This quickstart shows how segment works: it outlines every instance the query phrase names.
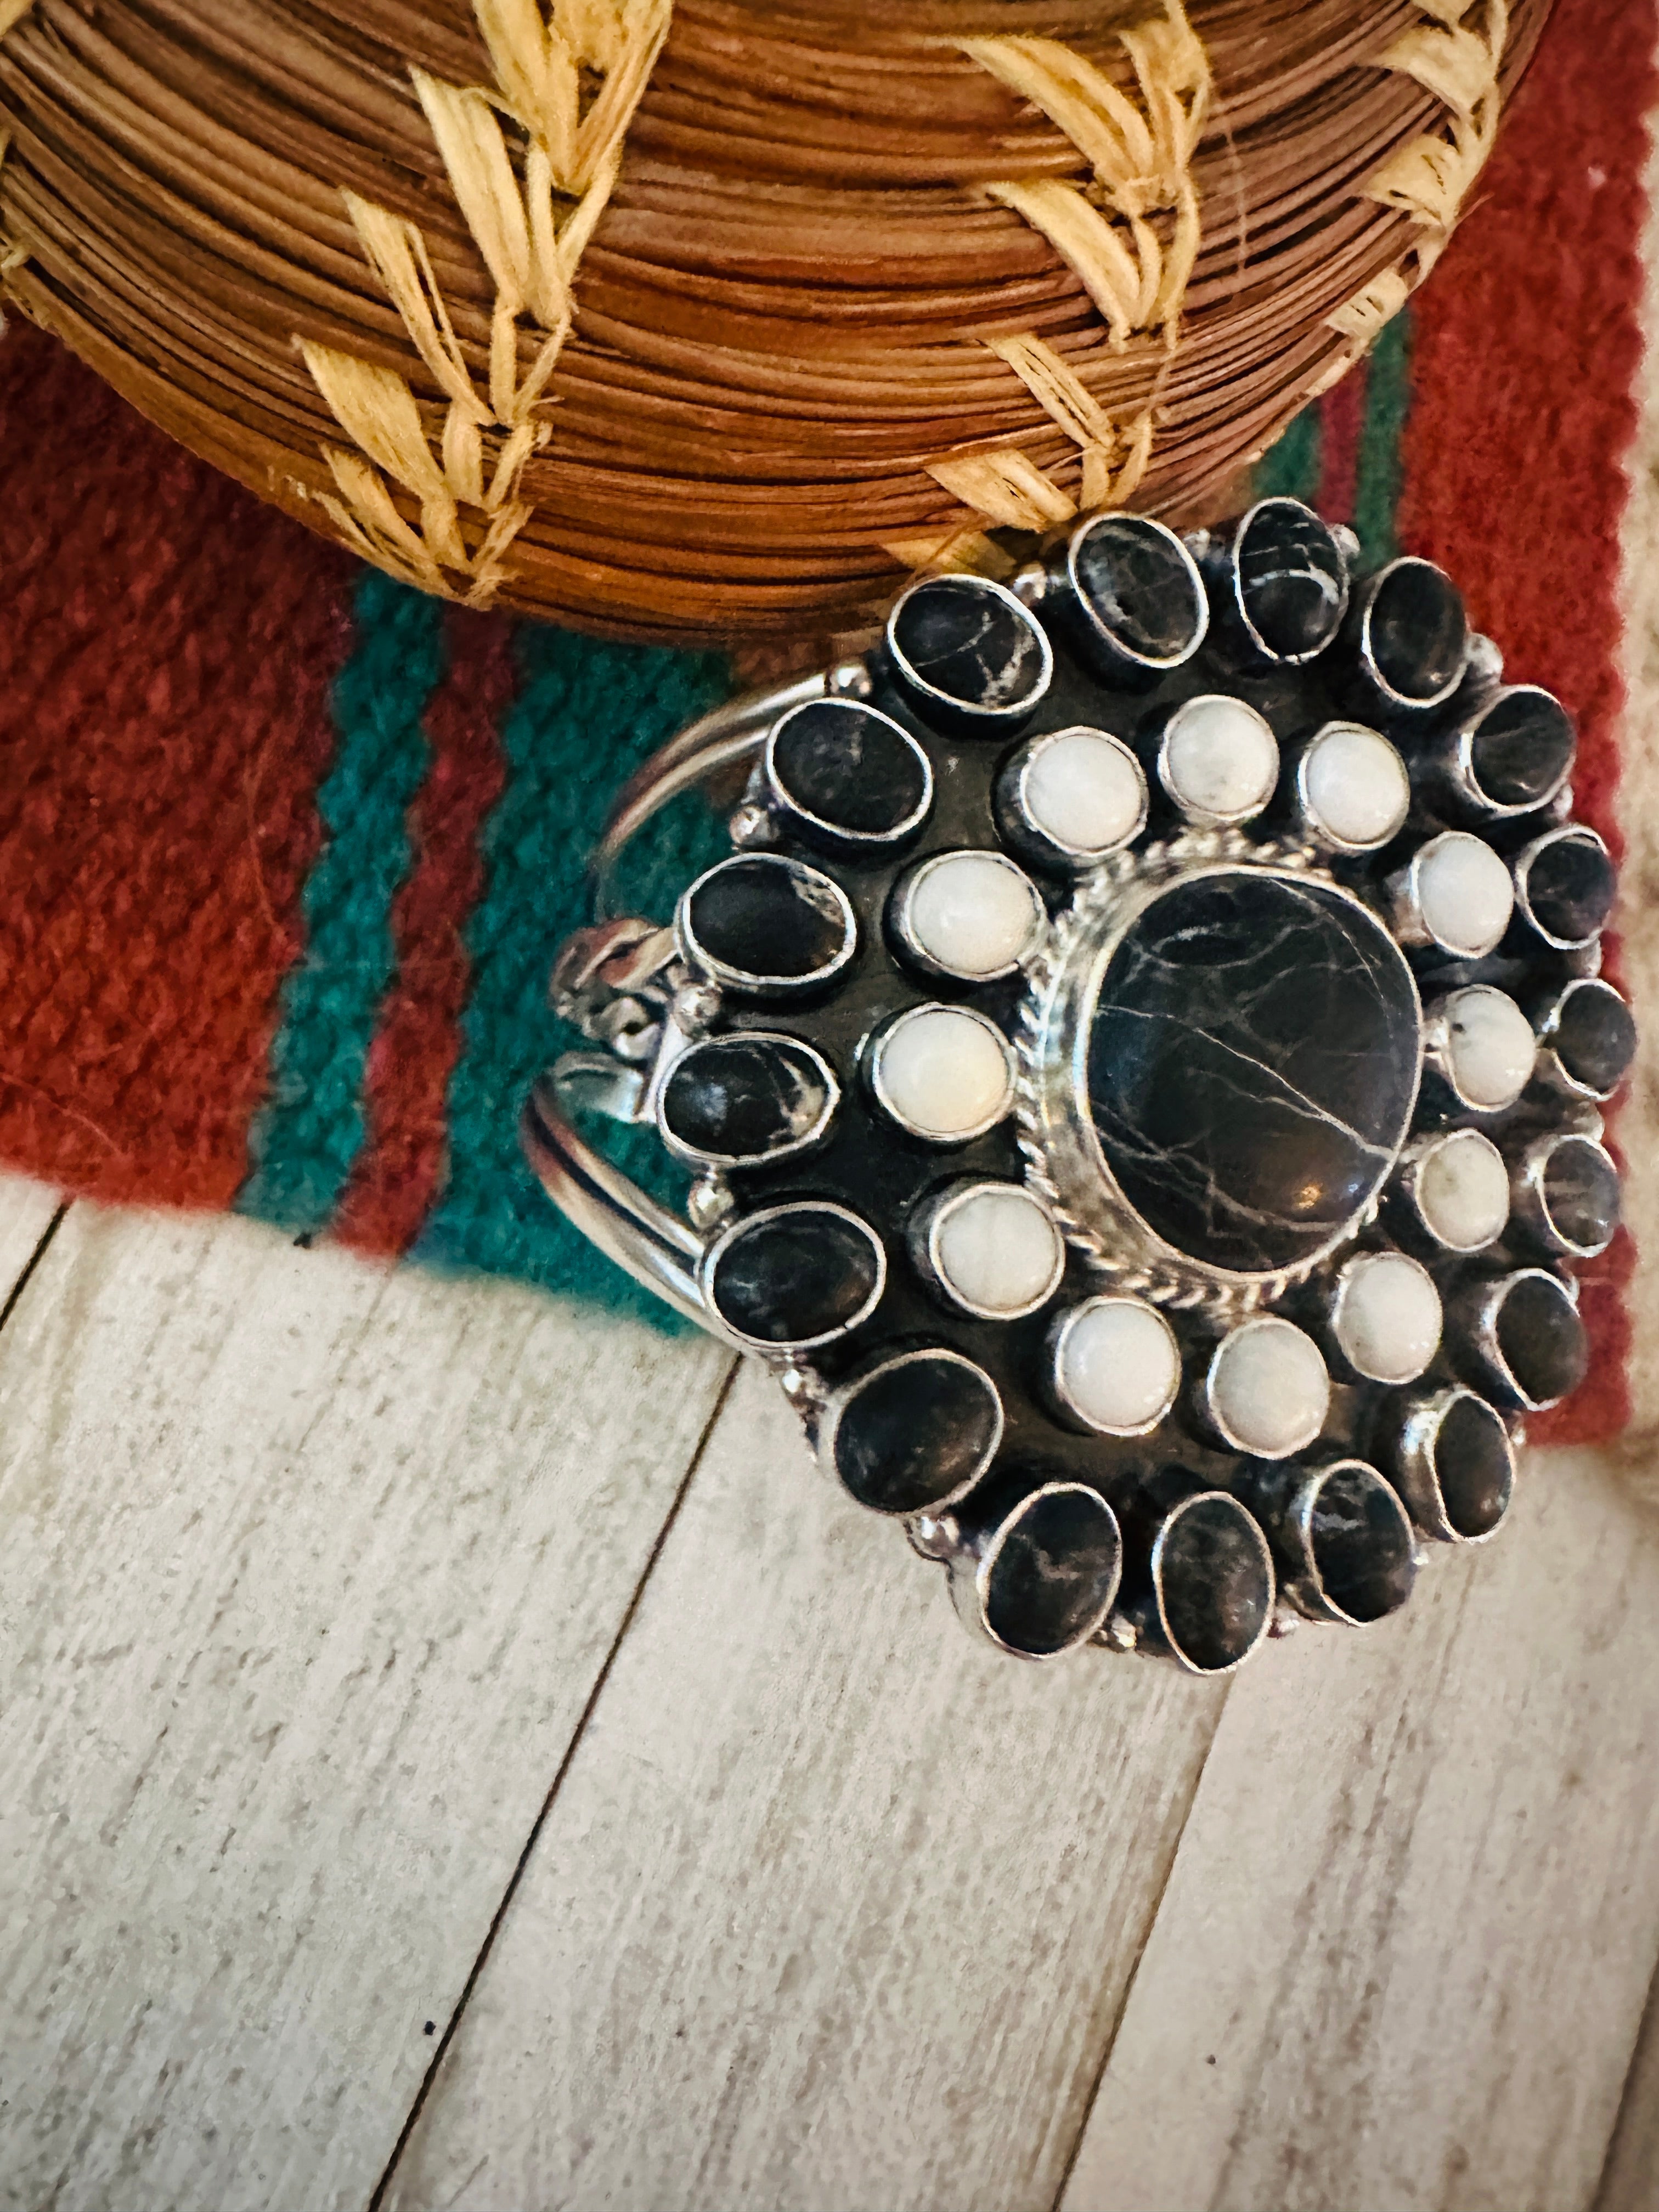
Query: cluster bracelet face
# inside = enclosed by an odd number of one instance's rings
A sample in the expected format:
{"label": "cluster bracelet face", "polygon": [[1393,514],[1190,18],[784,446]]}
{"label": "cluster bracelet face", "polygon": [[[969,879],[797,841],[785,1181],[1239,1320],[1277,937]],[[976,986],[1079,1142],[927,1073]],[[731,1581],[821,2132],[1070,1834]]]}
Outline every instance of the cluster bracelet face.
{"label": "cluster bracelet face", "polygon": [[[1615,877],[1602,841],[1571,817],[1573,727],[1548,691],[1510,682],[1442,571],[1411,557],[1356,578],[1353,539],[1289,499],[1267,499],[1214,535],[1115,512],[1088,516],[1003,585],[963,574],[914,582],[865,659],[723,708],[673,740],[621,795],[597,860],[601,878],[641,824],[678,792],[746,759],[750,780],[730,823],[734,853],[687,886],[671,922],[602,919],[560,952],[554,1000],[587,1037],[538,1086],[524,1118],[526,1147],[552,1198],[596,1243],[685,1313],[774,1364],[828,1474],[945,1570],[957,1610],[1004,1650],[1042,1659],[1090,1643],[1225,1672],[1293,1619],[1361,1625],[1402,1606],[1431,1544],[1485,1541],[1510,1509],[1522,1419],[1576,1389],[1588,1361],[1574,1269],[1613,1238],[1620,1194],[1600,1119],[1635,1049],[1630,1009],[1598,971]],[[651,1201],[576,1133],[579,1107],[651,1124],[694,1179],[683,1218]]]}

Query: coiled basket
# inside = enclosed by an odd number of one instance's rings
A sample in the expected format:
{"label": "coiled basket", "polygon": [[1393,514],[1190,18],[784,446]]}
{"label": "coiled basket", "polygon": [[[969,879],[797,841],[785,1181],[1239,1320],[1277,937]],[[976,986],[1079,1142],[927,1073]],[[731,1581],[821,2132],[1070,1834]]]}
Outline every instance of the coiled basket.
{"label": "coiled basket", "polygon": [[1358,357],[1437,255],[1490,146],[1503,101],[1537,39],[1546,0],[0,0],[0,268],[8,301],[57,333],[158,423],[263,496],[426,588],[625,635],[702,640],[852,624],[915,567],[998,568],[1000,530],[1044,528],[1102,501],[1194,516],[1306,400]]}

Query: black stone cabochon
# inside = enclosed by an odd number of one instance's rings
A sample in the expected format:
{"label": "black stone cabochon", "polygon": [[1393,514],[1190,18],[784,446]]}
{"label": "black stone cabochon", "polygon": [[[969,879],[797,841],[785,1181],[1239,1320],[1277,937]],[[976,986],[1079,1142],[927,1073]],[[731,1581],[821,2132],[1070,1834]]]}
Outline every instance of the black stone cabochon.
{"label": "black stone cabochon", "polygon": [[796,812],[807,833],[860,842],[899,839],[920,825],[932,793],[931,769],[925,751],[898,723],[873,708],[850,700],[824,699],[805,702],[781,717],[769,738],[766,754],[768,773],[776,795]]}
{"label": "black stone cabochon", "polygon": [[995,1385],[978,1365],[958,1353],[933,1346],[915,1350],[880,1362],[851,1384],[836,1417],[830,1456],[836,1475],[858,1503],[883,1514],[910,1514],[937,1507],[969,1487],[985,1473],[1001,1438],[1004,1416]]}
{"label": "black stone cabochon", "polygon": [[759,1164],[787,1158],[814,1142],[823,1133],[837,1098],[838,1088],[829,1066],[814,1048],[787,1035],[749,1030],[712,1036],[690,1046],[671,1069],[663,1087],[658,1115],[665,1140],[683,1155],[709,1164]]}
{"label": "black stone cabochon", "polygon": [[867,1318],[878,1301],[886,1279],[885,1254],[879,1237],[859,1216],[832,1204],[803,1200],[742,1218],[714,1244],[703,1263],[703,1291],[714,1313],[737,1336],[760,1347],[807,1349],[847,1333]]}
{"label": "black stone cabochon", "polygon": [[927,702],[934,700],[971,714],[1006,717],[1022,715],[1035,707],[1048,686],[1053,652],[1041,627],[1013,595],[981,578],[943,575],[914,585],[900,598],[889,619],[887,635],[896,672]]}
{"label": "black stone cabochon", "polygon": [[1108,1608],[1119,1583],[1122,1544],[1115,1516],[1104,1499],[1091,1489],[1067,1486],[1040,1490],[1018,1506],[999,1532],[999,1540],[979,1577],[986,1626],[1007,1648],[1031,1657],[1050,1656],[1068,1649],[1094,1630]]}
{"label": "black stone cabochon", "polygon": [[1229,866],[1179,880],[1155,896],[1127,927],[1107,962],[1087,1024],[1087,1103],[1107,1168],[1122,1197],[1164,1245],[1205,1267],[1237,1275],[1263,1275],[1311,1261],[1341,1235],[1384,1182],[1410,1127],[1420,1071],[1422,1012],[1407,963],[1370,910],[1328,885],[1259,869]]}
{"label": "black stone cabochon", "polygon": [[1335,638],[1346,612],[1348,596],[1346,568],[1328,526],[1308,508],[1290,499],[1273,498],[1261,502],[1243,518],[1236,548],[1233,573],[1241,612],[1258,650],[1275,660],[1295,664],[1316,655]]}
{"label": "black stone cabochon", "polygon": [[787,856],[740,854],[707,870],[690,888],[681,902],[680,935],[687,956],[736,990],[790,991],[828,981],[850,959],[856,946],[856,925],[850,902],[836,880],[803,861]]}

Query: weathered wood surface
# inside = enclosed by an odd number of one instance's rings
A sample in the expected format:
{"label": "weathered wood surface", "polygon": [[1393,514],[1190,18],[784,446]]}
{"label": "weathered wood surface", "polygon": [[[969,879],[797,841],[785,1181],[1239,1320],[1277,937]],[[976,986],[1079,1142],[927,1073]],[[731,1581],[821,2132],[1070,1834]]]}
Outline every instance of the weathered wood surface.
{"label": "weathered wood surface", "polygon": [[1047,1671],[1005,1666],[963,1641],[928,1574],[802,1474],[793,1493],[775,1471],[798,1447],[757,1376],[732,1397],[389,2191],[396,2212],[532,2206],[1046,2208],[1061,2186],[1102,2063],[1112,2056],[1064,2201],[1070,2212],[1486,2207],[1565,2212],[1593,2190],[1659,1940],[1659,1540],[1588,1457],[1544,1463],[1499,1546],[1438,1563],[1411,1615],[1362,1637],[1305,1632],[1224,1691],[1098,1657]]}
{"label": "weathered wood surface", "polygon": [[47,1249],[0,1336],[0,1617],[6,1687],[0,1706],[0,1865],[4,1948],[0,2203],[126,2212],[313,2212],[366,2203],[387,2157],[459,1998],[704,1433],[731,1363],[713,1346],[670,1342],[517,1290],[371,1272],[343,1255],[300,1252],[245,1223],[110,1216],[76,1206]]}
{"label": "weathered wood surface", "polygon": [[1659,2212],[1659,1984],[1652,1990],[1624,2089],[1620,2116],[1594,2203],[1593,2212]]}
{"label": "weathered wood surface", "polygon": [[[727,1360],[510,1290],[375,1273],[233,1222],[160,1222],[74,1207],[41,1253],[0,1336],[1,1885],[7,1929],[0,2203],[116,2211],[364,2207],[418,2101],[383,2201],[400,2212],[1030,2208],[1170,2212],[1571,2212],[1592,2203],[1659,1942],[1659,1536],[1589,1454],[1540,1462],[1500,1542],[1438,1566],[1407,1616],[1361,1637],[1304,1631],[1226,1688],[1100,1656],[1042,1670],[1001,1661],[963,1636],[933,1571],[818,1480],[769,1378],[746,1370],[712,1427]],[[1639,2063],[1597,2212],[1655,2212]],[[51,1200],[0,1182],[0,1261],[25,1268],[53,1215]],[[482,1952],[484,1960],[423,2102],[421,2087]]]}
{"label": "weathered wood surface", "polygon": [[1240,1678],[1218,1732],[1063,2203],[1063,2212],[1565,2212],[1592,2199],[1659,1946],[1659,1529],[1589,1453],[1536,1459],[1501,1539],[1443,1565],[1388,1631],[1338,1639],[1309,1632]]}
{"label": "weathered wood surface", "polygon": [[775,1385],[753,1370],[741,1374],[394,2179],[387,2206],[504,2212],[542,2206],[692,2209],[975,2207],[995,2212],[1052,2203],[1139,1946],[1145,1941],[1225,1691],[1130,1661],[1023,1667],[968,1640],[945,1601],[942,1577],[817,1477]]}

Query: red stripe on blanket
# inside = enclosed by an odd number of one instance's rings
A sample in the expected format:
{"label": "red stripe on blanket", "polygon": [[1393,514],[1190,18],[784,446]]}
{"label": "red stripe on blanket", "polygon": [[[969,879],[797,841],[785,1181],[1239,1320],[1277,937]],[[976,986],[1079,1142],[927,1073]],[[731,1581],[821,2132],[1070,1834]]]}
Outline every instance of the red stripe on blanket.
{"label": "red stripe on blanket", "polygon": [[1354,515],[1358,483],[1360,452],[1364,432],[1369,365],[1362,360],[1320,400],[1320,481],[1315,505],[1328,521],[1351,523]]}
{"label": "red stripe on blanket", "polygon": [[27,325],[14,325],[0,344],[0,450],[5,453],[6,498],[0,504],[0,567],[9,596],[0,641],[0,1156],[43,1177],[104,1199],[227,1206],[246,1174],[247,1126],[264,1091],[279,978],[299,953],[298,896],[319,841],[313,794],[332,746],[326,694],[348,645],[350,562],[173,445],[83,368]]}
{"label": "red stripe on blanket", "polygon": [[[1502,642],[1510,668],[1559,692],[1580,727],[1577,810],[1618,847],[1612,800],[1618,774],[1620,525],[1626,494],[1621,464],[1635,429],[1634,381],[1639,363],[1645,118],[1656,98],[1654,9],[1629,0],[1560,0],[1462,228],[1415,304],[1413,409],[1405,435],[1402,544],[1440,562],[1465,585],[1473,621]],[[1629,1416],[1625,1368],[1627,1328],[1620,1292],[1630,1261],[1622,1244],[1595,1272],[1583,1299],[1596,1357],[1590,1383],[1534,1432],[1557,1441],[1599,1439],[1615,1433]]]}
{"label": "red stripe on blanket", "polygon": [[451,665],[425,718],[434,758],[410,817],[414,864],[392,910],[398,969],[364,1071],[366,1139],[342,1199],[334,1233],[360,1250],[396,1256],[413,1243],[441,1188],[447,1158],[447,1085],[461,1046],[459,1024],[472,980],[464,929],[484,881],[478,835],[505,782],[505,762],[496,734],[516,686],[512,624],[505,618],[456,610],[447,617]]}

